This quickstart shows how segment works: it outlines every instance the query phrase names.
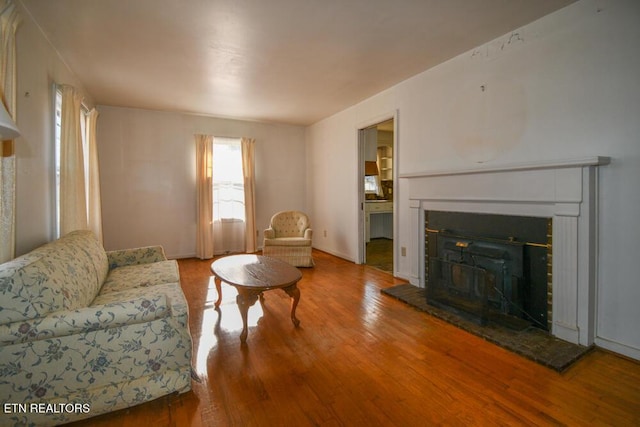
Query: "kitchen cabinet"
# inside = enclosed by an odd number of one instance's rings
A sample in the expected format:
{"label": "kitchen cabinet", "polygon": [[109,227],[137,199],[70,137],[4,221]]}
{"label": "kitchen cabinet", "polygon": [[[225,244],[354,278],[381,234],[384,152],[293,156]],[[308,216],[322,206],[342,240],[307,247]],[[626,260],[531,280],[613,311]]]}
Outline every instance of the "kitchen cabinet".
{"label": "kitchen cabinet", "polygon": [[393,239],[393,201],[369,201],[365,203],[365,240],[367,243],[374,238],[382,238]]}
{"label": "kitchen cabinet", "polygon": [[373,128],[364,129],[365,155],[365,161],[371,161],[375,162],[377,160],[378,134],[377,130],[374,126]]}

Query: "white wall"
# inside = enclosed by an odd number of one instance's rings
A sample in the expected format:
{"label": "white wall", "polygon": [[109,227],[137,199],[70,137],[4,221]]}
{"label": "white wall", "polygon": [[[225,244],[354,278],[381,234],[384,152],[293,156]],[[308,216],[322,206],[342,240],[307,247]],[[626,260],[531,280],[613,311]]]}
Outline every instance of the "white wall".
{"label": "white wall", "polygon": [[[327,229],[327,238],[320,236],[314,243],[319,248],[355,260],[357,256],[357,128],[391,111],[398,110],[398,143],[395,154],[398,158],[400,174],[425,171],[473,168],[538,160],[542,161],[600,155],[612,157],[612,163],[602,168],[599,181],[600,245],[598,260],[597,344],[640,360],[640,291],[635,260],[640,233],[636,218],[640,218],[640,119],[640,3],[633,0],[583,0],[542,19],[457,57],[308,128],[307,133],[309,172],[309,209],[318,230]],[[396,260],[396,269],[401,277],[416,277],[418,261],[416,245],[410,231],[411,216],[405,180],[400,179],[396,193],[397,245],[407,248],[407,256]]]}
{"label": "white wall", "polygon": [[[16,160],[17,164],[16,177],[16,251],[18,256],[54,238],[54,157],[53,118],[53,83],[69,84],[82,91],[84,87],[54,51],[18,1],[17,3],[22,21],[18,27],[16,35],[17,61],[17,123],[22,135],[16,142]],[[84,101],[90,106],[93,102],[88,95]]]}
{"label": "white wall", "polygon": [[114,249],[159,244],[163,246],[168,256],[174,258],[195,256],[196,223],[195,144],[194,135],[198,133],[232,137],[250,137],[256,139],[256,221],[261,246],[262,232],[269,224],[271,216],[279,210],[294,209],[306,210],[306,176],[304,128],[298,126],[278,125],[145,110],[99,106],[98,130],[97,135],[98,142],[103,210],[103,228],[105,249]]}

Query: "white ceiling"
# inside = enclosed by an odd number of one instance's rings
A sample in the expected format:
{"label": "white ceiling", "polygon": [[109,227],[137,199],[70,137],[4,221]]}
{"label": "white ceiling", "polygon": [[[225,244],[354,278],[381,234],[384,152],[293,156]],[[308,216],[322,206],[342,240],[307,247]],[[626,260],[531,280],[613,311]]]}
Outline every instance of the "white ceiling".
{"label": "white ceiling", "polygon": [[180,0],[21,0],[59,54],[78,77],[97,104],[192,113],[242,119],[308,125],[348,107],[425,70],[563,7],[576,0]]}

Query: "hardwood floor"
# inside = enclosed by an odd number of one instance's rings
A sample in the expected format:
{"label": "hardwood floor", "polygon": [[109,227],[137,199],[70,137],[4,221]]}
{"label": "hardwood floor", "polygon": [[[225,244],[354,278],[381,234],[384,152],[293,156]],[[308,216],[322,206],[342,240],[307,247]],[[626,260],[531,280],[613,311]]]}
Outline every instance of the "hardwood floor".
{"label": "hardwood floor", "polygon": [[516,355],[380,293],[379,289],[403,282],[377,269],[351,263],[321,252],[314,252],[316,267],[302,270],[303,277],[299,284],[302,296],[297,311],[301,326],[295,329],[289,318],[289,300],[284,292],[274,291],[266,293],[264,307],[257,303],[249,311],[249,333],[246,347],[239,343],[241,324],[233,287],[223,284],[223,302],[218,312],[212,307],[217,295],[209,270],[210,262],[188,259],[179,262],[183,287],[189,301],[191,331],[194,342],[194,366],[202,381],[193,383],[193,391],[179,396],[170,396],[133,408],[79,422],[74,425],[101,426],[336,426],[511,425],[597,425],[640,426],[640,363],[596,349],[561,374]]}
{"label": "hardwood floor", "polygon": [[393,240],[384,238],[377,238],[369,240],[371,241],[366,244],[366,264],[389,273],[393,273]]}

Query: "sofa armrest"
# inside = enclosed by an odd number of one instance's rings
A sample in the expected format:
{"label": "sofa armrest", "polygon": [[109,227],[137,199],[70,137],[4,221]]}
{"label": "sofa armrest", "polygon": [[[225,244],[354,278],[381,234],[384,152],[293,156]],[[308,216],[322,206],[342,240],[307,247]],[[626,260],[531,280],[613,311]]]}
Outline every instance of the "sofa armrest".
{"label": "sofa armrest", "polygon": [[310,240],[312,239],[312,235],[313,233],[312,229],[308,228],[304,230],[304,239]]}
{"label": "sofa armrest", "polygon": [[79,333],[110,329],[130,324],[135,324],[147,322],[170,315],[171,311],[169,303],[165,294],[136,298],[131,300],[87,307],[81,309],[55,312],[43,317],[0,325],[0,345],[7,345],[71,335]]}
{"label": "sofa armrest", "polygon": [[273,228],[269,228],[264,230],[263,237],[267,239],[271,239],[275,238],[275,231]]}
{"label": "sofa armrest", "polygon": [[150,246],[138,248],[109,251],[107,253],[109,268],[112,269],[119,267],[157,262],[167,260],[167,259],[162,246]]}

